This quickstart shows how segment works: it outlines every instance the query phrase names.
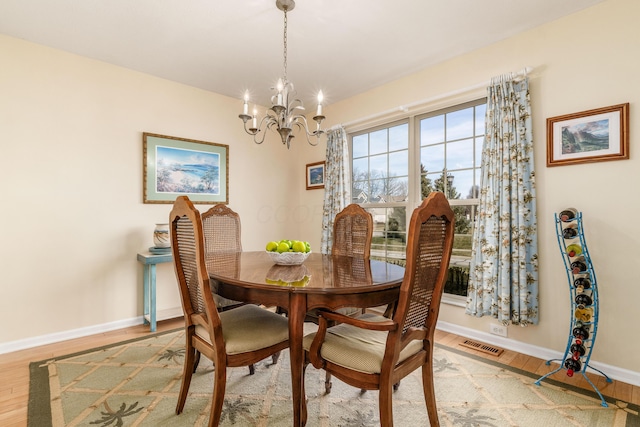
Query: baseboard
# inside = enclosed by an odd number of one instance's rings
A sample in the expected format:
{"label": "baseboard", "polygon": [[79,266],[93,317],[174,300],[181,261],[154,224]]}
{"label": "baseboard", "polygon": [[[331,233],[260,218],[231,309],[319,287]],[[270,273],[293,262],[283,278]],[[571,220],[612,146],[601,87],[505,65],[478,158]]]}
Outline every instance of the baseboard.
{"label": "baseboard", "polygon": [[138,325],[143,324],[143,319],[142,316],[81,328],[55,333],[28,338],[4,343],[0,343],[0,354],[2,354],[27,349],[39,346],[87,336]]}
{"label": "baseboard", "polygon": [[[439,330],[479,341],[506,349],[533,356],[545,360],[558,359],[562,359],[564,355],[564,351],[557,351],[498,336],[457,325],[449,322],[438,321],[436,326]],[[610,378],[640,387],[640,372],[633,371],[598,362],[591,359],[588,365],[603,372]],[[600,374],[588,368],[587,373],[596,375]]]}

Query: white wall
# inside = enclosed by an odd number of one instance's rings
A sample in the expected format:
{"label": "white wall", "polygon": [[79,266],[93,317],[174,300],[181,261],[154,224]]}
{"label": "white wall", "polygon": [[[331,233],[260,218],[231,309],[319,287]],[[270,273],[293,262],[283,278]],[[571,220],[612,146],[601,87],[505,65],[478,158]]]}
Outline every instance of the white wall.
{"label": "white wall", "polygon": [[[0,181],[2,237],[0,241],[0,345],[18,340],[133,319],[142,315],[142,267],[136,260],[136,253],[153,245],[152,234],[156,222],[167,222],[171,204],[142,204],[143,161],[142,156],[142,132],[149,132],[229,145],[230,183],[229,206],[241,214],[244,249],[261,250],[266,242],[290,234],[292,212],[297,211],[297,192],[293,190],[302,178],[305,168],[298,163],[296,146],[289,151],[275,138],[256,146],[245,133],[237,116],[241,109],[241,101],[8,37],[0,35]],[[158,266],[158,309],[180,307],[172,264]],[[202,211],[209,205],[198,205]]]}
{"label": "white wall", "polygon": [[[304,190],[304,164],[324,160],[325,146],[311,147],[297,139],[289,152],[274,138],[257,147],[244,132],[237,117],[240,101],[0,35],[0,183],[3,200],[0,218],[3,228],[0,249],[0,344],[139,317],[142,313],[141,266],[135,261],[136,253],[152,245],[151,236],[154,224],[165,219],[171,206],[142,204],[142,131],[227,144],[230,148],[230,206],[242,216],[244,249],[261,250],[266,241],[283,236],[300,236],[319,249],[323,193]],[[564,351],[569,323],[569,292],[554,232],[553,213],[572,205],[583,212],[587,240],[600,286],[600,327],[592,360],[636,372],[640,345],[632,334],[640,294],[633,268],[633,254],[625,251],[640,244],[640,222],[632,220],[639,204],[636,185],[640,177],[640,162],[636,155],[640,114],[635,77],[640,74],[640,31],[635,21],[640,12],[638,0],[609,0],[587,10],[327,107],[328,126],[344,123],[424,99],[431,99],[488,81],[493,76],[531,66],[536,67],[530,81],[533,116],[538,197],[540,276],[540,325],[523,328],[509,327],[510,338],[539,347]],[[631,160],[546,168],[545,118],[626,102],[631,103]],[[440,320],[486,333],[490,319],[469,318],[459,306],[443,305]],[[179,306],[170,265],[159,267],[159,309]],[[430,103],[433,108],[484,95],[482,89]]]}
{"label": "white wall", "polygon": [[[474,90],[451,97],[441,97],[466,88],[472,88],[494,76],[531,66],[535,69],[530,78],[538,201],[539,246],[540,322],[537,326],[508,328],[509,338],[543,348],[563,352],[566,345],[570,318],[568,285],[555,234],[554,213],[570,205],[582,211],[587,242],[598,280],[600,296],[600,318],[597,340],[592,356],[593,361],[637,372],[640,343],[633,335],[640,297],[640,287],[636,282],[632,248],[640,246],[640,221],[633,220],[640,205],[637,185],[640,180],[639,136],[640,114],[637,78],[640,72],[640,29],[636,22],[640,12],[640,3],[635,0],[609,0],[581,12],[415,74],[330,106],[325,113],[335,123],[352,123],[351,128],[357,127],[359,119],[432,98],[431,109],[485,96],[486,90]],[[630,160],[546,168],[546,118],[618,104],[630,102]],[[487,333],[490,319],[469,317],[461,307],[443,304],[439,320]],[[300,198],[307,203],[322,203],[319,197],[313,200]]]}

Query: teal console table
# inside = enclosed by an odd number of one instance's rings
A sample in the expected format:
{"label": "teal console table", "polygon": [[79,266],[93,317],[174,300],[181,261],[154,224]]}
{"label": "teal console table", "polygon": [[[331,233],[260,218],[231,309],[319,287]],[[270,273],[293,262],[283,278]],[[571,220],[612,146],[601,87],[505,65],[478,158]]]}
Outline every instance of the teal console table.
{"label": "teal console table", "polygon": [[162,263],[173,262],[172,254],[165,254],[159,255],[148,253],[137,253],[137,260],[144,265],[143,280],[143,293],[144,303],[143,320],[145,325],[149,323],[151,333],[156,331],[157,316],[156,309],[156,264]]}

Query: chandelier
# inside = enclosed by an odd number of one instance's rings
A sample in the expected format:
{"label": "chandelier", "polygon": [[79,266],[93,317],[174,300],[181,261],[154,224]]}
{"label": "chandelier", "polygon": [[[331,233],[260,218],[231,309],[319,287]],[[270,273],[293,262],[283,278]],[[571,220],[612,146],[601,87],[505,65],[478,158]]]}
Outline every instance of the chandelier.
{"label": "chandelier", "polygon": [[[318,101],[316,113],[313,119],[316,123],[316,130],[310,130],[304,113],[305,109],[301,100],[296,97],[296,92],[293,85],[287,78],[287,12],[293,10],[295,6],[295,0],[276,0],[276,7],[284,12],[284,30],[283,34],[284,46],[283,55],[284,59],[283,66],[284,71],[275,88],[270,88],[276,92],[271,98],[271,106],[267,111],[264,117],[260,119],[257,114],[257,110],[254,106],[253,114],[249,116],[249,94],[247,90],[244,95],[243,112],[238,116],[244,122],[244,130],[253,137],[255,143],[260,144],[264,141],[267,129],[277,130],[281,137],[282,143],[290,147],[290,143],[294,136],[292,132],[294,126],[304,131],[308,144],[316,146],[320,137],[325,131],[321,128],[321,124],[325,117],[322,113],[322,107],[323,95],[321,90],[318,94]],[[313,141],[310,137],[315,137]]]}

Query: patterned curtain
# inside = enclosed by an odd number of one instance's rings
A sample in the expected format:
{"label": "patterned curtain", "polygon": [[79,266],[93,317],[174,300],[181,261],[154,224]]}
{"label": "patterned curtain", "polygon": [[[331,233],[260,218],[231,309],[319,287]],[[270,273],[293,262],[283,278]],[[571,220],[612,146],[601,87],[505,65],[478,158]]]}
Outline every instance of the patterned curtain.
{"label": "patterned curtain", "polygon": [[351,180],[347,137],[344,128],[340,127],[341,128],[329,130],[327,134],[328,138],[326,153],[324,201],[322,225],[321,253],[330,255],[332,246],[332,238],[333,222],[336,215],[350,203],[351,197]]}
{"label": "patterned curtain", "polygon": [[466,314],[479,317],[489,314],[506,325],[510,323],[525,326],[538,323],[538,272],[536,203],[531,111],[527,76],[518,80],[512,73],[492,79],[488,92],[485,137],[482,156],[481,174],[481,187],[476,227],[474,231]]}

